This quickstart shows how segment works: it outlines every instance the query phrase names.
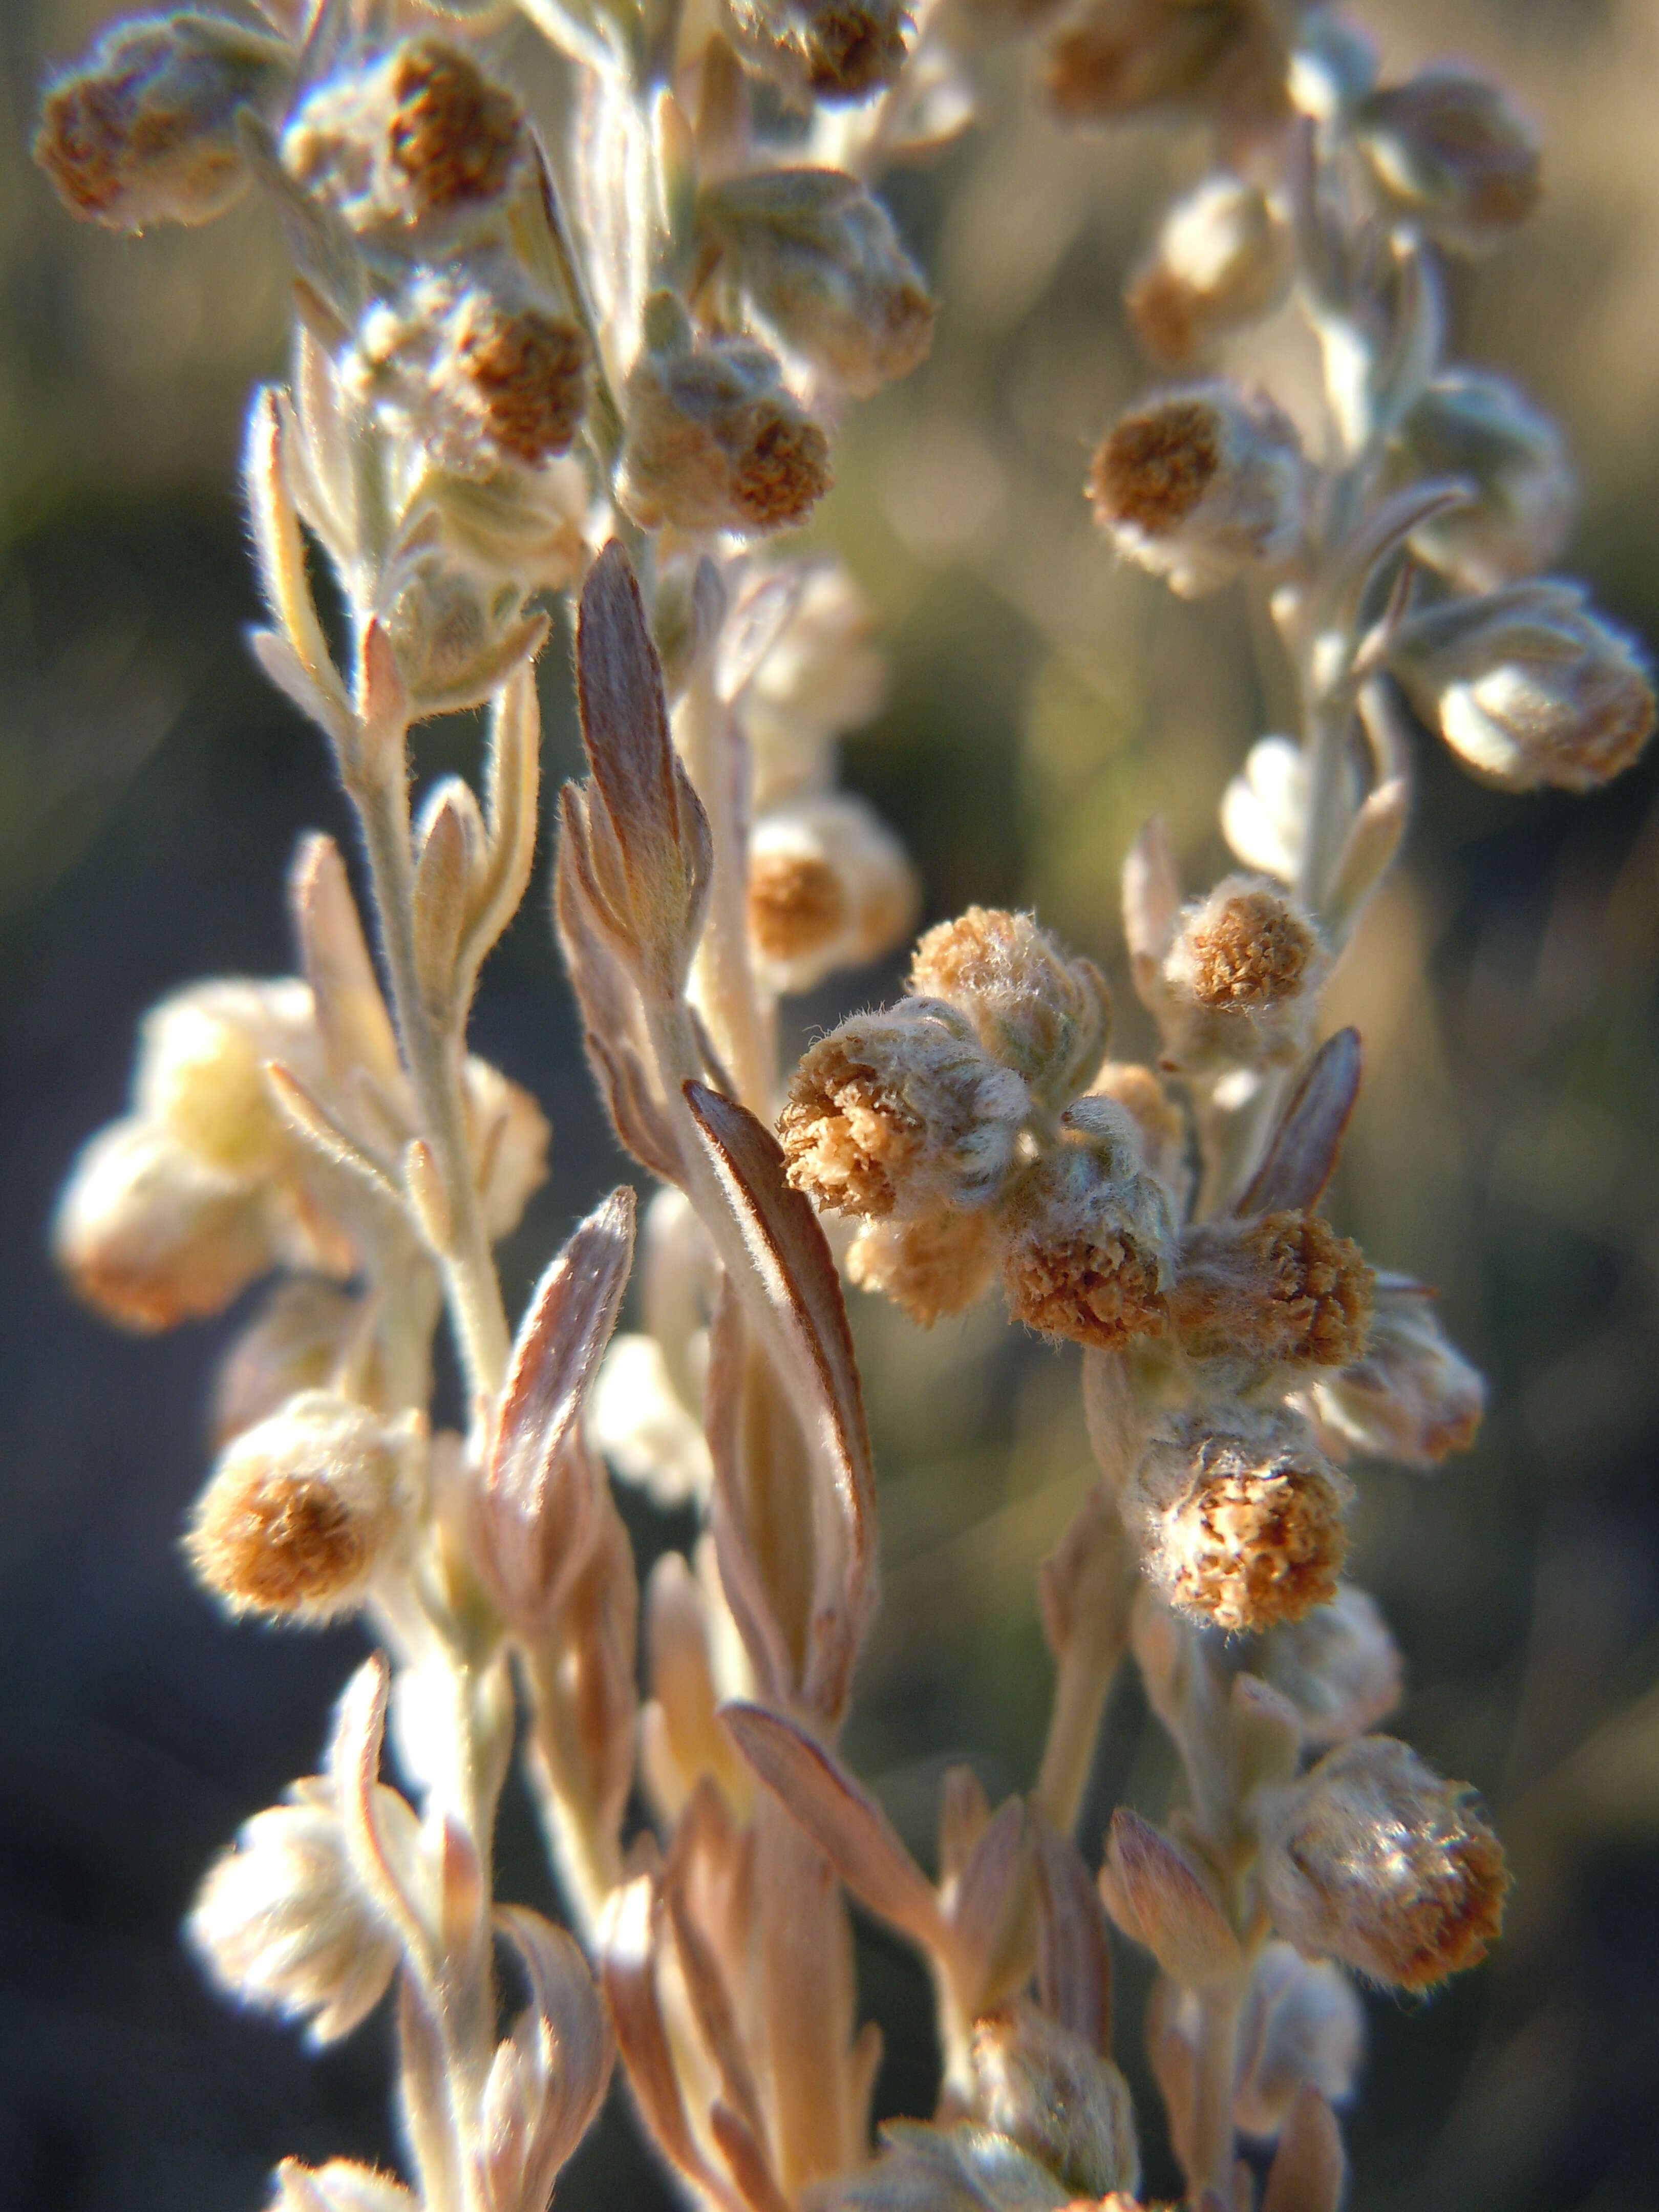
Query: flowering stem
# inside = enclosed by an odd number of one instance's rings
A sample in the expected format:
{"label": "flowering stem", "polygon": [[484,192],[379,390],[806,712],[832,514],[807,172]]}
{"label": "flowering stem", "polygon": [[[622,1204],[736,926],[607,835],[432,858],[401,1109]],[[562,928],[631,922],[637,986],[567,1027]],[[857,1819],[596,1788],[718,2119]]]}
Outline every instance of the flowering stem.
{"label": "flowering stem", "polygon": [[1192,2149],[1193,2168],[1188,2178],[1194,2195],[1211,2189],[1224,2203],[1231,2203],[1235,2135],[1233,2112],[1237,2065],[1238,2034],[1244,1990],[1242,1979],[1210,1987],[1199,1993],[1199,2020],[1195,2062]]}
{"label": "flowering stem", "polygon": [[370,867],[381,942],[391,981],[399,1039],[422,1127],[442,1187],[447,1220],[441,1261],[459,1344],[474,1400],[493,1400],[505,1377],[511,1341],[501,1291],[473,1179],[461,1086],[459,1040],[441,1032],[430,1020],[420,988],[415,951],[413,865],[403,748],[398,746],[388,771],[349,775],[348,787],[356,808]]}
{"label": "flowering stem", "polygon": [[1079,1622],[1059,1661],[1046,1742],[1035,1792],[1036,1803],[1055,1828],[1068,1834],[1076,1827],[1092,1765],[1102,1717],[1127,1638],[1127,1622],[1109,1618],[1092,1607]]}

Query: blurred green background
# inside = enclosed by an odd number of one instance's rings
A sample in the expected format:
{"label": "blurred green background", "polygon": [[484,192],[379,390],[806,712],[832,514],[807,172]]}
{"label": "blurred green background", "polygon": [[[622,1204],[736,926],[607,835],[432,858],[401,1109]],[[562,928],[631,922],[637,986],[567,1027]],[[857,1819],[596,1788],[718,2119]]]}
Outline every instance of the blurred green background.
{"label": "blurred green background", "polygon": [[[342,819],[317,741],[257,680],[239,640],[253,601],[233,485],[246,391],[283,363],[284,279],[269,221],[248,204],[209,231],[124,242],[70,223],[26,159],[35,83],[103,20],[95,5],[5,3],[0,182],[0,1355],[5,1487],[0,1513],[0,2196],[30,2212],[173,2212],[256,2204],[277,2155],[391,2157],[384,2021],[318,2063],[288,2033],[224,2012],[201,1986],[175,1931],[203,1863],[242,1820],[312,1764],[356,1641],[227,1631],[185,1580],[175,1539],[204,1462],[200,1408],[226,1324],[141,1345],[108,1334],[69,1305],[42,1258],[52,1195],[81,1139],[120,1108],[135,1018],[180,980],[289,965],[279,879],[296,832]],[[1509,1936],[1490,1966],[1425,2005],[1372,2002],[1370,2064],[1351,2126],[1359,2212],[1640,2212],[1659,2202],[1659,759],[1590,802],[1492,796],[1426,746],[1409,856],[1346,964],[1332,1012],[1364,1031],[1369,1074],[1333,1209],[1376,1260],[1438,1282],[1449,1330],[1493,1379],[1495,1408],[1476,1453],[1434,1478],[1364,1477],[1354,1566],[1385,1602],[1411,1668],[1400,1732],[1487,1795],[1518,1875]],[[988,125],[890,195],[945,302],[933,361],[848,422],[823,526],[878,604],[895,665],[888,710],[848,747],[848,774],[901,827],[925,872],[930,918],[979,900],[1028,902],[1125,987],[1115,922],[1117,864],[1147,811],[1165,812],[1194,884],[1224,866],[1213,813],[1224,780],[1283,708],[1239,595],[1188,608],[1108,558],[1078,496],[1086,447],[1145,379],[1116,301],[1122,271],[1202,148],[1161,131],[1061,137],[1027,98],[1012,60],[991,68]],[[942,1765],[970,1757],[994,1797],[1033,1778],[1048,1679],[1030,1584],[1089,1476],[1073,1360],[1013,1335],[990,1308],[927,1336],[857,1300],[883,1489],[887,1607],[866,1662],[850,1753],[924,1854]],[[1570,560],[1614,615],[1659,641],[1659,14],[1650,0],[1376,0],[1366,18],[1398,66],[1452,51],[1498,68],[1545,129],[1550,197],[1522,240],[1454,283],[1458,354],[1515,373],[1568,423],[1585,495]],[[507,1255],[516,1291],[619,1167],[584,1075],[538,891],[485,979],[478,1045],[540,1096],[556,1123],[553,1175]],[[922,1975],[893,1942],[861,1932],[866,1998],[889,2030],[882,2109],[921,2111],[932,2095]],[[1170,1762],[1129,1680],[1115,1694],[1085,1833],[1091,1848],[1116,1797],[1160,1807]],[[616,2112],[560,2188],[566,2207],[667,2200]],[[507,1807],[502,1888],[545,1905],[548,1885],[517,1795]],[[1253,339],[1240,364],[1294,390],[1310,367],[1288,325]],[[551,783],[574,763],[562,651],[544,663]],[[862,976],[796,1009],[802,1031],[886,988]],[[422,769],[467,763],[473,732],[424,734]],[[1176,2186],[1146,2094],[1151,2186]],[[686,1530],[632,1514],[642,1557]],[[1132,2067],[1137,1970],[1124,1960],[1124,2059]],[[1121,1051],[1147,1042],[1127,1011]]]}

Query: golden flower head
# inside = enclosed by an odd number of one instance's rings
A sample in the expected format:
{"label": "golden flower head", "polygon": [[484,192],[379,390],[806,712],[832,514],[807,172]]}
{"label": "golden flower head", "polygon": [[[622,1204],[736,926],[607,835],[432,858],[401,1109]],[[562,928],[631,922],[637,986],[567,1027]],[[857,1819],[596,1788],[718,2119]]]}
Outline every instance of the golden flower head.
{"label": "golden flower head", "polygon": [[914,1322],[927,1328],[940,1318],[963,1311],[982,1295],[996,1273],[1000,1250],[998,1224],[992,1211],[981,1208],[942,1211],[915,1219],[885,1218],[865,1224],[848,1252],[847,1268],[852,1281],[862,1289],[890,1297]]}
{"label": "golden flower head", "polygon": [[232,1609],[314,1621],[334,1618],[358,1604],[398,1527],[401,1480],[409,1440],[406,1431],[389,1428],[371,1411],[326,1390],[299,1393],[277,1413],[237,1436],[224,1450],[193,1511],[186,1547],[198,1577]]}
{"label": "golden flower head", "polygon": [[1232,875],[1182,911],[1159,976],[1158,1010],[1170,1060],[1182,1067],[1199,1068],[1218,1062],[1258,1060],[1277,1065],[1294,1059],[1301,1049],[1328,963],[1314,926],[1279,887],[1258,878]]}
{"label": "golden flower head", "polygon": [[1441,1780],[1407,1746],[1389,1737],[1363,1736],[1334,1748],[1296,1787],[1274,1794],[1265,1809],[1260,1874],[1262,1898],[1279,1931],[1308,1957],[1332,1956],[1382,1985],[1418,1991],[1480,1960],[1499,1931],[1509,1879],[1500,1844],[1490,1827],[1469,1808],[1468,1786]]}
{"label": "golden flower head", "polygon": [[975,2021],[971,2051],[974,2116],[1016,2143],[1081,2200],[1097,2200],[1114,2189],[1133,2193],[1139,2181],[1139,2159],[1130,2091],[1120,2070],[1079,2035],[1053,2021],[1027,2001],[1017,1999]]}
{"label": "golden flower head", "polygon": [[1370,94],[1353,118],[1354,136],[1377,182],[1394,205],[1442,243],[1474,251],[1497,242],[1529,215],[1540,196],[1540,156],[1536,136],[1498,85],[1470,72],[1441,67]]}
{"label": "golden flower head", "polygon": [[973,907],[954,921],[937,925],[921,939],[913,958],[909,984],[917,995],[944,1000],[966,1015],[988,1052],[1019,1073],[1042,1103],[1058,1107],[1074,1096],[1100,1062],[1110,1026],[1110,998],[1103,979],[1091,961],[1067,954],[1030,915]]}
{"label": "golden flower head", "polygon": [[1030,1109],[1030,1095],[1018,1076],[988,1058],[963,1017],[938,1003],[912,1000],[885,1012],[848,1019],[809,1049],[793,1074],[779,1126],[791,1182],[823,1208],[872,1218],[922,1217],[945,1206],[983,1204],[999,1193],[1012,1164],[1016,1140]]}
{"label": "golden flower head", "polygon": [[33,154],[71,213],[119,231],[137,232],[161,221],[192,225],[208,222],[235,202],[250,181],[237,137],[238,113],[280,96],[292,70],[291,56],[275,37],[225,15],[182,11],[116,24],[104,34],[88,62],[58,76],[46,94]]}
{"label": "golden flower head", "polygon": [[1336,1237],[1323,1218],[1293,1210],[1267,1215],[1194,1224],[1185,1233],[1170,1306],[1172,1323],[1192,1357],[1345,1368],[1363,1353],[1370,1324],[1375,1276],[1354,1243]]}
{"label": "golden flower head", "polygon": [[1312,1399],[1318,1420],[1343,1449],[1410,1466],[1428,1467],[1472,1444],[1484,1414],[1487,1391],[1481,1376],[1446,1338],[1438,1323],[1432,1292],[1420,1285],[1386,1277],[1377,1285],[1372,1327],[1363,1357],[1339,1376],[1321,1378]]}
{"label": "golden flower head", "polygon": [[1149,1576],[1175,1605],[1230,1631],[1258,1631],[1297,1619],[1334,1598],[1346,1546],[1341,1483],[1299,1422],[1235,1407],[1172,1416],[1150,1442],[1132,1480],[1125,1512],[1142,1537]]}
{"label": "golden flower head", "polygon": [[1127,308],[1144,347],[1155,359],[1173,368],[1186,366],[1225,332],[1268,313],[1288,289],[1293,259],[1289,236],[1257,185],[1223,171],[1206,178],[1172,205],[1164,218],[1153,250],[1135,271],[1127,293]]}
{"label": "golden flower head", "polygon": [[1012,1315],[1044,1334],[1115,1350],[1139,1336],[1161,1334],[1166,1327],[1176,1234],[1168,1194],[1140,1165],[1138,1136],[1127,1114],[1106,1098],[1089,1097],[1064,1116],[1066,1133],[1022,1178],[1008,1205],[1002,1282]]}
{"label": "golden flower head", "polygon": [[900,0],[731,0],[726,15],[743,58],[798,100],[807,95],[826,103],[859,100],[894,79],[906,59],[910,11]]}
{"label": "golden flower head", "polygon": [[763,532],[799,523],[830,483],[828,438],[784,385],[775,356],[747,338],[720,338],[693,344],[683,307],[667,294],[658,294],[647,307],[647,343],[629,374],[624,395],[626,429],[618,496],[631,516],[645,528]]}
{"label": "golden flower head", "polygon": [[857,967],[878,957],[908,933],[920,897],[916,872],[896,836],[864,800],[848,793],[801,795],[757,817],[750,834],[747,900],[748,933],[767,983],[778,992],[794,993],[809,989],[835,969]]}
{"label": "golden flower head", "polygon": [[1170,388],[1122,417],[1097,449],[1086,486],[1097,523],[1111,536],[1120,554],[1165,579],[1180,597],[1196,597],[1219,588],[1252,566],[1280,564],[1295,550],[1303,526],[1304,469],[1299,437],[1291,422],[1271,400],[1218,380]]}

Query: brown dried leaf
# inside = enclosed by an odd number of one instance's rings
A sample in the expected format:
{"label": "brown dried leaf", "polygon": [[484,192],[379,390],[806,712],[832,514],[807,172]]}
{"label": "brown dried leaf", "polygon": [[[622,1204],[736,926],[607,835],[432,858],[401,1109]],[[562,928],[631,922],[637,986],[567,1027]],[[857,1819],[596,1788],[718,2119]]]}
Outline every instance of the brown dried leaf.
{"label": "brown dried leaf", "polygon": [[1291,1208],[1311,1211],[1330,1181],[1358,1096],[1361,1077],[1361,1048],[1358,1032],[1351,1027],[1334,1033],[1313,1055],[1282,1113],[1255,1174],[1232,1210],[1240,1216],[1264,1214]]}
{"label": "brown dried leaf", "polygon": [[1034,1879],[1034,1826],[1024,1802],[1012,1797],[1000,1807],[978,1838],[960,1877],[946,1898],[947,1949],[958,2000],[972,2016],[991,2008],[1024,1985],[1030,1972],[1036,1939],[1036,1892]]}
{"label": "brown dried leaf", "polygon": [[1261,2212],[1337,2212],[1346,2180],[1346,2163],[1338,2124],[1329,2105],[1311,2082],[1304,2081],[1295,2094],[1267,2179]]}
{"label": "brown dried leaf", "polygon": [[712,2133],[742,2197],[752,2212],[788,2212],[788,2202],[778,2185],[761,2136],[753,2126],[718,2097],[711,2106],[708,2117]]}
{"label": "brown dried leaf", "polygon": [[1200,1989],[1239,1972],[1243,1954],[1202,1872],[1176,1841],[1127,1808],[1120,1807],[1112,1818],[1107,1862],[1099,1878],[1104,1903],[1125,1933],[1152,1952],[1164,1971],[1184,1987]]}
{"label": "brown dried leaf", "polygon": [[550,2033],[555,2054],[551,2081],[537,2119],[532,2158],[522,2193],[525,2203],[545,2204],[555,2177],[580,2142],[603,2101],[614,2060],[614,2043],[609,2022],[582,1953],[568,1934],[528,1909],[507,1906],[496,1911],[495,1923],[516,1949],[529,1982],[533,2014]]}
{"label": "brown dried leaf", "polygon": [[764,2121],[752,2066],[738,2026],[732,1996],[714,1948],[698,1923],[688,1890],[688,1857],[678,1832],[670,1845],[662,1875],[662,1893],[690,2005],[702,2039],[720,2075],[723,2100],[757,2145],[765,2140]]}
{"label": "brown dried leaf", "polygon": [[1039,1891],[1038,1988],[1041,2004],[1049,2016],[1084,2039],[1103,2057],[1109,2053],[1111,2020],[1111,1966],[1107,1923],[1099,1895],[1073,1843],[1033,1808],[1033,1827]]}
{"label": "brown dried leaf", "polygon": [[724,1279],[709,1328],[704,1426],[715,1477],[710,1522],[722,1589],[763,1696],[781,1703],[793,1698],[799,1687],[797,1661],[776,1612],[750,1533],[744,1480],[744,1407],[745,1377],[752,1354],[741,1303],[729,1279]]}
{"label": "brown dried leaf", "polygon": [[729,1701],[720,1715],[753,1771],[817,1843],[854,1894],[869,1909],[930,1951],[939,1951],[946,1937],[938,1894],[909,1855],[878,1805],[834,1758],[792,1719],[756,1705]]}

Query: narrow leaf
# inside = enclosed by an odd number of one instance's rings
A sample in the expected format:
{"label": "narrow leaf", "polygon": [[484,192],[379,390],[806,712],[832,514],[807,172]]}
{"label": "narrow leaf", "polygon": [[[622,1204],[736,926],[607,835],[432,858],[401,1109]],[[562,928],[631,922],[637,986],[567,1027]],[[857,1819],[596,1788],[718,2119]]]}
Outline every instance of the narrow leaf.
{"label": "narrow leaf", "polygon": [[1111,1965],[1106,1920],[1099,1895],[1073,1843],[1039,1814],[1034,1814],[1033,1826],[1039,1890],[1038,1990],[1043,2009],[1050,2017],[1080,2036],[1102,2055],[1109,2054],[1111,2019]]}
{"label": "narrow leaf", "polygon": [[403,1090],[402,1069],[395,1034],[368,948],[343,859],[332,838],[313,834],[302,840],[289,875],[289,899],[303,973],[313,991],[316,1016],[330,1069],[337,1082],[343,1082],[354,1069],[362,1069],[392,1097]]}
{"label": "narrow leaf", "polygon": [[1291,1208],[1310,1209],[1316,1204],[1334,1171],[1342,1140],[1358,1097],[1361,1075],[1361,1049],[1358,1032],[1351,1027],[1334,1033],[1313,1056],[1282,1113],[1257,1171],[1233,1208],[1241,1216],[1258,1215]]}
{"label": "narrow leaf", "polygon": [[1297,2090],[1279,2143],[1262,2199],[1261,2212],[1336,2212],[1343,2192],[1346,2164],[1338,2124],[1329,2105],[1311,2081],[1304,2081]]}

